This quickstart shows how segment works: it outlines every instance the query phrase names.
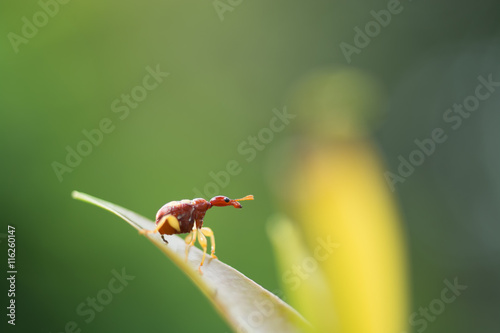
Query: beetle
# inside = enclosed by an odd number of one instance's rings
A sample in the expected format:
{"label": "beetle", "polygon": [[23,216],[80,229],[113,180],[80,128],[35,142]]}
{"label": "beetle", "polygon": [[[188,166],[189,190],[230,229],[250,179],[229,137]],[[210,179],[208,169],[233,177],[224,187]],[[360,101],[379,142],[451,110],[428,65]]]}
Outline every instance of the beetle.
{"label": "beetle", "polygon": [[186,261],[187,261],[189,249],[193,246],[197,238],[203,250],[203,256],[198,269],[202,275],[201,267],[203,266],[207,250],[207,242],[206,237],[210,237],[211,241],[211,258],[218,259],[215,255],[215,239],[213,231],[207,227],[203,227],[203,220],[208,209],[214,206],[218,207],[231,206],[238,208],[243,208],[238,201],[251,200],[255,199],[252,194],[239,199],[231,199],[225,196],[216,196],[208,201],[202,198],[198,198],[191,200],[171,201],[160,208],[156,215],[156,228],[152,230],[141,230],[140,234],[154,233],[159,232],[164,242],[169,243],[163,236],[168,235],[190,233],[185,239],[186,247]]}

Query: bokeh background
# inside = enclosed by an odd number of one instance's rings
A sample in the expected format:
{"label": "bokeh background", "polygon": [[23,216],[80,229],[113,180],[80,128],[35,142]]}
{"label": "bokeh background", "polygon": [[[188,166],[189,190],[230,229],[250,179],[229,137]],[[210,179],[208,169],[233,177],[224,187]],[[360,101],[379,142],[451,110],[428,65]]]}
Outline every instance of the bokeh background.
{"label": "bokeh background", "polygon": [[[30,20],[42,7],[37,1],[1,1],[0,81],[1,139],[2,262],[6,263],[6,224],[15,225],[17,241],[17,332],[63,332],[67,323],[74,320],[83,332],[107,332],[112,331],[227,332],[231,330],[197,288],[164,255],[122,221],[104,211],[71,199],[71,190],[86,192],[153,218],[164,202],[198,196],[194,191],[213,181],[209,173],[224,170],[228,161],[237,160],[243,170],[218,192],[234,198],[253,193],[257,200],[247,203],[244,210],[224,209],[210,211],[204,222],[218,235],[217,256],[269,290],[284,296],[283,278],[267,232],[271,217],[279,213],[294,217],[295,202],[284,203],[273,179],[285,175],[293,176],[293,158],[275,158],[295,140],[303,140],[327,150],[340,142],[364,142],[381,166],[378,174],[383,181],[385,171],[397,172],[399,155],[407,156],[416,148],[414,140],[427,138],[435,127],[445,128],[449,138],[392,193],[386,183],[380,191],[389,193],[396,208],[395,237],[402,247],[398,269],[407,288],[398,289],[409,331],[417,332],[421,326],[408,325],[408,316],[440,296],[444,280],[457,278],[469,288],[421,331],[430,332],[497,332],[499,328],[500,181],[499,128],[500,91],[495,92],[454,131],[443,120],[443,112],[473,93],[480,75],[500,81],[500,7],[497,1],[401,1],[402,11],[348,62],[339,45],[344,42],[354,45],[355,29],[373,20],[370,11],[386,10],[390,1],[247,1],[219,2],[231,8],[219,15],[212,1],[73,1],[60,5],[56,13],[15,51],[8,33],[22,34],[23,16]],[[67,146],[74,148],[85,138],[81,131],[96,129],[103,118],[110,118],[114,128],[72,171],[64,174],[60,182],[53,169],[53,162],[65,163]],[[87,324],[75,311],[78,306],[107,286],[113,271],[123,269],[136,278]],[[297,117],[248,162],[237,147],[268,126],[274,110],[286,108]],[[112,102],[141,84],[149,66],[171,74],[123,119],[112,108]],[[319,75],[337,77],[336,83],[326,87],[327,105],[311,103],[310,109],[296,100],[322,89],[321,80],[312,92],[302,87]],[[294,221],[304,233],[317,227],[319,221]],[[2,307],[7,305],[5,278],[2,281]],[[370,257],[355,264],[370,265]],[[362,200],[353,210],[364,210]],[[364,321],[365,313],[359,312],[358,321]]]}

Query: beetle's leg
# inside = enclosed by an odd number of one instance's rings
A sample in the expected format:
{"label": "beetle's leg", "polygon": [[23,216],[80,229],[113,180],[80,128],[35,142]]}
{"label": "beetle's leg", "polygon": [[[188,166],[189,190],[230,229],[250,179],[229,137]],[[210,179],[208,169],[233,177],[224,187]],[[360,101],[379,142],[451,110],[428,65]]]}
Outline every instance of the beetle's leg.
{"label": "beetle's leg", "polygon": [[211,243],[211,257],[215,259],[217,259],[217,257],[215,254],[215,239],[214,234],[211,228],[207,227],[202,227],[200,230],[205,236],[210,237]]}
{"label": "beetle's leg", "polygon": [[161,237],[163,241],[167,244],[168,244],[168,241],[163,237],[166,236],[162,234]]}
{"label": "beetle's leg", "polygon": [[186,247],[186,251],[185,249],[186,255],[185,260],[187,263],[188,257],[188,255],[190,247],[193,246],[196,240],[197,229],[195,228],[193,228],[193,229],[185,239]]}
{"label": "beetle's leg", "polygon": [[[180,225],[178,219],[174,216],[170,214],[166,215],[160,220],[155,229],[151,230],[148,230],[142,229],[138,232],[141,234],[155,233],[159,231],[162,228],[164,224],[168,222],[169,225],[177,231],[180,232]],[[165,242],[165,240],[162,235],[162,238]]]}
{"label": "beetle's leg", "polygon": [[203,274],[201,270],[202,265],[203,266],[206,255],[207,249],[207,241],[205,236],[203,232],[200,231],[198,234],[198,240],[203,250],[203,254],[201,262],[198,269],[200,274]]}

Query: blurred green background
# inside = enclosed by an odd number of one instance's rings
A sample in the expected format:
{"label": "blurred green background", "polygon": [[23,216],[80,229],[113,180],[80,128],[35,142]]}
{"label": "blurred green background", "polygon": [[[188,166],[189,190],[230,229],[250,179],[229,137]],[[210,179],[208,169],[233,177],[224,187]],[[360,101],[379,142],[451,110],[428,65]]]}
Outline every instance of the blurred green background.
{"label": "blurred green background", "polygon": [[[290,128],[280,133],[249,163],[237,150],[239,144],[269,125],[273,108],[282,109],[287,103],[293,87],[310,72],[333,66],[353,66],[375,77],[387,96],[384,112],[373,133],[390,171],[398,169],[398,155],[407,156],[415,147],[414,140],[426,138],[434,128],[443,126],[442,112],[474,92],[479,74],[500,80],[500,7],[497,1],[401,1],[402,10],[348,64],[339,46],[343,41],[353,45],[354,29],[373,19],[369,11],[387,9],[388,1],[244,1],[219,16],[212,2],[150,1],[73,1],[59,5],[58,12],[15,52],[8,36],[11,31],[21,36],[24,16],[31,20],[41,10],[40,3],[7,0],[0,3],[1,36],[0,48],[1,172],[2,225],[0,233],[6,233],[7,224],[16,226],[17,248],[17,331],[63,332],[67,322],[75,321],[84,332],[192,331],[221,332],[231,331],[197,288],[160,252],[123,222],[106,212],[71,199],[70,192],[76,189],[114,202],[153,219],[158,208],[168,201],[196,197],[194,189],[201,189],[212,180],[209,173],[224,170],[229,160],[237,160],[243,169],[220,193],[234,198],[253,193],[257,201],[246,203],[245,210],[223,209],[210,211],[204,222],[218,235],[217,256],[271,291],[280,291],[280,281],[265,228],[268,218],[277,211],[265,174],[269,148],[292,133]],[[500,236],[499,116],[500,92],[496,92],[473,113],[405,183],[395,186],[409,254],[411,313],[440,295],[444,280],[458,277],[469,289],[427,328],[426,332],[497,332],[499,328]],[[81,131],[96,129],[103,118],[110,118],[115,127],[71,173],[65,173],[60,182],[51,163],[65,163],[67,145],[74,149],[85,137]],[[122,270],[136,277],[88,324],[75,311],[78,305],[107,287],[113,269]],[[142,83],[148,67],[171,73],[123,120],[110,104]],[[6,238],[1,238],[2,256],[6,262]]]}

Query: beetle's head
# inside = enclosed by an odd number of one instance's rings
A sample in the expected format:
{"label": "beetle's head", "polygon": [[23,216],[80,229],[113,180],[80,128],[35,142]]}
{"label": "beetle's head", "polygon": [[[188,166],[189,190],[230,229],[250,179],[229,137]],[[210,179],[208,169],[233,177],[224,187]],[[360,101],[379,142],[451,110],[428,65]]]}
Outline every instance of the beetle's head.
{"label": "beetle's head", "polygon": [[255,199],[254,198],[253,195],[248,195],[244,197],[239,199],[231,199],[227,197],[223,196],[216,196],[209,200],[212,206],[222,207],[231,205],[236,208],[242,208],[241,204],[237,201],[251,200]]}

